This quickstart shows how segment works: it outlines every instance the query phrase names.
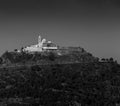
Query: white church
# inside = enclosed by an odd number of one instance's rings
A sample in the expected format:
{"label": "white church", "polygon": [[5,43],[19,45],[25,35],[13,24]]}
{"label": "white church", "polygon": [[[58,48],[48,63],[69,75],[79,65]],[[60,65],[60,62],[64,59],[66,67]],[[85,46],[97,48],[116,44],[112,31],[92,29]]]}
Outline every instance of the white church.
{"label": "white church", "polygon": [[23,50],[23,51],[28,52],[40,52],[44,51],[57,50],[58,48],[58,46],[50,41],[45,40],[47,39],[42,39],[40,35],[38,38],[38,44],[25,47]]}

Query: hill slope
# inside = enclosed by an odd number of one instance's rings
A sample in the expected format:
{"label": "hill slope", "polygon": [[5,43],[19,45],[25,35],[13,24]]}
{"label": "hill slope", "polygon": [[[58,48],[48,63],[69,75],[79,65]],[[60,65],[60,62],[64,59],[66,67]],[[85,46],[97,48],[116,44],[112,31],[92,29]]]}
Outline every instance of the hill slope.
{"label": "hill slope", "polygon": [[114,104],[119,102],[120,96],[120,89],[119,91],[120,83],[120,65],[117,64],[113,62],[113,63],[81,63],[75,64],[51,65],[44,65],[39,66],[37,65],[29,67],[26,66],[21,68],[11,68],[13,69],[5,68],[0,70],[0,97],[1,103],[5,102],[6,104],[14,106],[16,104],[23,106],[23,104],[26,106],[33,105],[35,104],[39,106],[39,104],[43,106],[67,106],[71,104],[71,105],[80,104],[90,106],[88,105],[94,106],[92,105],[98,106],[112,104],[110,105],[114,106]]}
{"label": "hill slope", "polygon": [[[87,51],[73,50],[73,52],[70,48],[62,51],[52,52],[36,53],[32,54],[23,52],[21,53],[11,52],[7,52],[3,54],[1,58],[0,77],[0,105],[5,106],[32,106],[76,106],[80,105],[89,106],[114,106],[119,103],[120,97],[120,66],[117,62],[112,59],[103,59],[104,62],[100,62],[96,57],[92,56],[92,54],[85,52]],[[57,53],[61,53],[60,55]]]}
{"label": "hill slope", "polygon": [[66,47],[62,48],[56,51],[52,51],[38,52],[34,53],[20,52],[21,53],[15,52],[5,52],[1,57],[3,65],[4,64],[31,64],[36,63],[34,64],[38,63],[40,64],[44,63],[44,64],[46,63],[47,64],[52,62],[57,63],[68,63],[72,62],[70,63],[81,62],[92,62],[97,61],[98,58],[96,58],[91,54],[87,52],[82,48],[78,47],[71,47],[65,48]]}

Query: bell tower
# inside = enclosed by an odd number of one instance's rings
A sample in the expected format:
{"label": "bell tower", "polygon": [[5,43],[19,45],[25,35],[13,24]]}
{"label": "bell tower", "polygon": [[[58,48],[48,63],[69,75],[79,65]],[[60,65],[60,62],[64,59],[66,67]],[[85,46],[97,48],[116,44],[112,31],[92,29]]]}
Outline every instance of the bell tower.
{"label": "bell tower", "polygon": [[41,47],[41,36],[39,34],[38,39],[38,46]]}
{"label": "bell tower", "polygon": [[38,44],[41,43],[41,36],[39,34],[38,39]]}

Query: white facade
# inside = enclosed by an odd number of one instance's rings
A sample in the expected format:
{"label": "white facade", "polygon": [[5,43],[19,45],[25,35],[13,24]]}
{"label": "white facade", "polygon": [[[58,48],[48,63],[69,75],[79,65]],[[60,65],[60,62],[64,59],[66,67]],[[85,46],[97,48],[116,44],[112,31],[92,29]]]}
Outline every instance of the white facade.
{"label": "white facade", "polygon": [[34,45],[32,45],[23,49],[23,51],[32,52],[41,52],[47,50],[56,50],[59,48],[57,46],[50,41],[46,41],[46,39],[41,39],[41,36],[39,36],[38,39],[38,44]]}

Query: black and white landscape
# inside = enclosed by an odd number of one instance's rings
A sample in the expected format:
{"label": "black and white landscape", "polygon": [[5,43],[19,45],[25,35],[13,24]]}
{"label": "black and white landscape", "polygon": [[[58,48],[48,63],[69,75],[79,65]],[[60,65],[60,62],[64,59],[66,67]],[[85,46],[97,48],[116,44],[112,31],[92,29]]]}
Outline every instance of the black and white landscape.
{"label": "black and white landscape", "polygon": [[120,35],[120,0],[18,0],[1,0],[0,3],[0,71],[0,106],[119,106],[120,102],[120,47],[119,49],[120,41],[119,43]]}

